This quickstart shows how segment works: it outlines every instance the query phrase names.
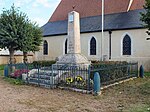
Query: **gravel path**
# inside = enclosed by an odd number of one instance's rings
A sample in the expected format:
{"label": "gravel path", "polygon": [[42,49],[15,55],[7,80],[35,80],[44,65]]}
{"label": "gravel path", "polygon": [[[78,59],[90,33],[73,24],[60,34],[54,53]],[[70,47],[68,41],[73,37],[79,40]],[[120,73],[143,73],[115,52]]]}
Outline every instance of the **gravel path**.
{"label": "gravel path", "polygon": [[[97,97],[90,94],[85,94],[69,91],[57,89],[46,89],[32,86],[22,85],[19,86],[10,84],[6,82],[0,76],[0,112],[114,112],[119,111],[119,107],[122,103],[123,104],[125,108],[129,105],[128,104],[127,102],[131,100],[132,102],[132,98],[128,97],[127,98],[127,94],[122,94],[123,90],[118,90],[117,92],[117,87],[115,92],[114,93],[113,88],[108,89],[103,91],[102,95]],[[128,101],[127,101],[123,99],[128,99]]]}

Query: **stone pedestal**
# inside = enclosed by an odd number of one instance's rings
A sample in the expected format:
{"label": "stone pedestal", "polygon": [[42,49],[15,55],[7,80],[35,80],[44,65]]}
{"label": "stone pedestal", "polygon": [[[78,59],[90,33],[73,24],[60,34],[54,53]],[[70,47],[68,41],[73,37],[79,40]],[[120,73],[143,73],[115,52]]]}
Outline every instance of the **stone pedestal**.
{"label": "stone pedestal", "polygon": [[87,58],[83,55],[81,53],[80,37],[80,22],[79,13],[78,13],[74,11],[73,11],[69,13],[68,16],[68,53],[62,56],[60,56],[58,61],[56,62],[59,63],[63,64],[67,63],[82,64],[90,64],[90,63]]}
{"label": "stone pedestal", "polygon": [[90,64],[90,63],[85,56],[81,54],[77,54],[69,53],[70,54],[65,54],[65,55],[58,57],[60,58],[59,61],[56,62],[59,64],[63,64],[67,63],[72,64]]}

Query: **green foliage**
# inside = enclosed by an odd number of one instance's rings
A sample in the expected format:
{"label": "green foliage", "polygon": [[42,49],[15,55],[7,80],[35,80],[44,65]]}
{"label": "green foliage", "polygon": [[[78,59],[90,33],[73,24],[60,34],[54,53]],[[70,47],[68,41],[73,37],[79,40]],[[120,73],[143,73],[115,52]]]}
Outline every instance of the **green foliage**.
{"label": "green foliage", "polygon": [[32,24],[33,32],[33,40],[31,45],[30,43],[31,47],[29,49],[29,51],[35,52],[33,51],[39,51],[40,50],[39,47],[41,45],[42,39],[42,31],[38,26],[34,25],[34,27]]}
{"label": "green foliage", "polygon": [[41,45],[42,39],[42,32],[40,28],[35,24],[37,23],[28,23],[30,24],[26,24],[26,31],[24,30],[25,31],[24,35],[25,33],[27,34],[22,36],[22,40],[19,44],[20,50],[24,52],[26,52],[33,51],[31,52],[39,51],[39,46]]}
{"label": "green foliage", "polygon": [[46,66],[44,67],[49,66],[50,66],[55,63],[57,62],[55,61],[46,61],[42,60],[44,61],[33,61],[33,65],[34,67],[39,66]]}
{"label": "green foliage", "polygon": [[0,66],[0,70],[4,70],[5,65],[3,64],[1,65]]}
{"label": "green foliage", "polygon": [[148,30],[147,32],[149,36],[150,35],[150,31],[149,33],[150,27],[150,0],[145,0],[145,3],[144,8],[146,12],[145,13],[141,13],[141,21],[145,23],[144,26],[149,29]]}
{"label": "green foliage", "polygon": [[4,70],[0,70],[0,76],[4,76]]}
{"label": "green foliage", "polygon": [[29,21],[26,15],[27,14],[25,14],[21,12],[20,13],[18,9],[15,9],[14,5],[13,5],[10,10],[3,10],[3,12],[0,17],[0,47],[2,48],[6,48],[15,50],[19,50],[18,43],[19,43],[19,39],[22,38],[23,33],[22,31],[24,27],[25,22],[28,22]]}
{"label": "green foliage", "polygon": [[107,66],[114,65],[112,66],[116,65],[118,65],[122,64],[120,65],[125,64],[129,64],[125,61],[91,61],[93,67],[94,66],[98,66],[96,65],[103,66]]}
{"label": "green foliage", "polygon": [[144,76],[150,76],[150,72],[146,72],[145,71]]}
{"label": "green foliage", "polygon": [[23,85],[24,83],[21,79],[17,79],[6,77],[4,77],[4,79],[5,81],[11,83],[9,84],[19,85]]}
{"label": "green foliage", "polygon": [[[12,6],[11,6],[10,10],[4,9],[1,15],[0,16],[0,48],[4,48],[9,50],[10,54],[10,63],[14,64],[14,51],[16,50],[20,50],[26,53],[27,55],[27,52],[32,51],[32,52],[40,50],[39,49],[39,47],[42,41],[42,32],[40,28],[35,24],[37,23],[32,23],[28,18],[26,14],[19,11],[17,7],[16,9],[14,5]],[[26,54],[25,56],[27,56]]]}
{"label": "green foliage", "polygon": [[3,76],[4,74],[4,69],[5,65],[0,65],[0,76]]}
{"label": "green foliage", "polygon": [[[129,67],[133,64],[128,64],[127,62],[123,61],[124,62],[120,61],[109,61],[111,62],[107,61],[109,62],[95,61],[97,62],[93,62],[91,65],[91,66],[90,70],[91,68],[90,77],[93,81],[94,74],[95,72],[99,72],[101,79],[101,83],[103,84],[114,83],[116,81],[122,80],[128,78],[128,77],[132,77],[132,75],[136,75],[136,71],[137,71],[136,69],[130,70]],[[136,63],[135,64],[136,66]]]}

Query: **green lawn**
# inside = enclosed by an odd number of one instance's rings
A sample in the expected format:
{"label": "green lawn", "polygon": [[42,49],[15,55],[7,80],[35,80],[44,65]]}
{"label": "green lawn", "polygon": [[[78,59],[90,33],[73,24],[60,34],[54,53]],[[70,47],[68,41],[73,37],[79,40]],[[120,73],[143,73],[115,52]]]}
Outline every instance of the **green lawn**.
{"label": "green lawn", "polygon": [[[120,104],[124,106],[123,112],[150,112],[150,73],[145,73],[145,77],[143,78],[139,78],[135,79],[132,81],[127,82],[114,87],[115,91],[122,91],[122,95],[120,97],[118,93],[118,100],[120,103]],[[114,93],[110,91],[111,95],[112,94]]]}
{"label": "green lawn", "polygon": [[[138,98],[134,100],[138,102],[135,102],[135,104],[131,104],[130,108],[126,110],[129,110],[129,112],[150,112],[150,76],[146,76],[148,77],[145,77],[145,80],[144,78],[141,84],[137,86],[139,88],[135,89],[138,91],[135,91],[135,98]],[[132,94],[134,94],[133,92]],[[137,83],[138,85],[138,82]]]}

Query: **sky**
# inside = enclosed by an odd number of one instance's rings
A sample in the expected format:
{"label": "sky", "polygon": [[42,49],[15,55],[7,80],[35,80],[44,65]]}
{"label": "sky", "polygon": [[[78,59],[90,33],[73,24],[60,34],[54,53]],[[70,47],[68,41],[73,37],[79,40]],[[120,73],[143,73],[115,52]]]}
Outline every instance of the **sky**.
{"label": "sky", "polygon": [[19,10],[22,12],[26,13],[30,20],[34,22],[38,22],[36,23],[40,26],[42,26],[46,23],[47,23],[53,13],[60,2],[62,0],[0,0],[0,15],[2,12],[3,8],[7,9],[11,9],[10,8],[14,3],[15,7],[19,7]]}

